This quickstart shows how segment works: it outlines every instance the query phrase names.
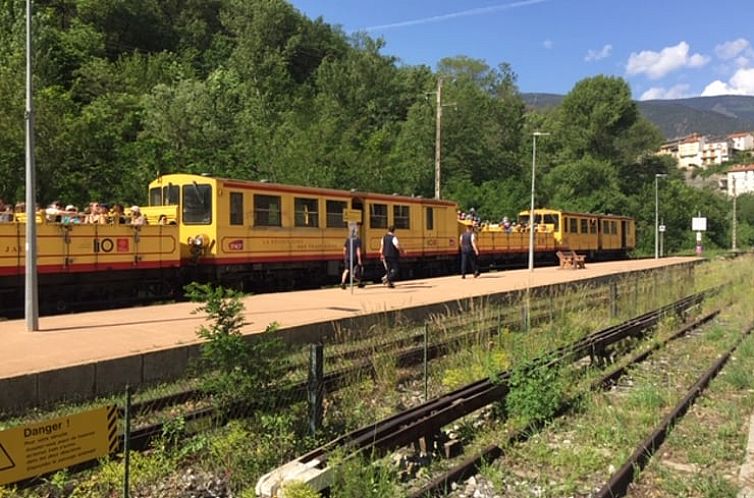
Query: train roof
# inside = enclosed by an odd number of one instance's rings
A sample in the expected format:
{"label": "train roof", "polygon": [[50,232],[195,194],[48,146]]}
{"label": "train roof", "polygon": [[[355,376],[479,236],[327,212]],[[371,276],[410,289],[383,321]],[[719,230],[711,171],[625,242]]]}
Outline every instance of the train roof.
{"label": "train roof", "polygon": [[176,173],[163,175],[150,182],[150,187],[172,181],[179,184],[200,180],[205,181],[210,180],[229,187],[246,188],[276,192],[297,193],[324,196],[338,197],[350,199],[355,197],[364,199],[411,203],[417,203],[441,206],[457,206],[456,202],[446,200],[394,194],[386,194],[354,190],[343,190],[327,188],[302,186],[262,181],[235,179],[205,175]]}
{"label": "train roof", "polygon": [[[618,219],[632,219],[631,217],[623,215],[593,213],[579,212],[545,208],[534,208],[535,213],[552,214],[559,214],[569,216],[596,217]],[[526,215],[530,214],[528,209],[519,212],[519,215]]]}

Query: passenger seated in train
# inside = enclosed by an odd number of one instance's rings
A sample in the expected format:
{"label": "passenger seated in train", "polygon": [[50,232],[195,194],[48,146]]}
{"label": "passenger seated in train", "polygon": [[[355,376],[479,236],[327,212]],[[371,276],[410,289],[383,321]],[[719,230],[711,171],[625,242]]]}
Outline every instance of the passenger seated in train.
{"label": "passenger seated in train", "polygon": [[131,207],[131,218],[130,223],[133,225],[143,225],[147,224],[146,218],[141,212],[139,206],[135,205]]}
{"label": "passenger seated in train", "polygon": [[125,214],[125,209],[123,205],[118,203],[114,203],[112,208],[109,214],[112,223],[119,224],[125,224],[129,222],[129,220]]}
{"label": "passenger seated in train", "polygon": [[61,220],[63,210],[63,206],[61,201],[56,200],[51,203],[45,210],[45,222],[51,223],[60,222]]}
{"label": "passenger seated in train", "polygon": [[77,207],[73,205],[67,205],[62,213],[61,223],[66,224],[80,224],[82,221]]}
{"label": "passenger seated in train", "polygon": [[5,203],[0,197],[0,223],[7,223],[13,221],[14,217],[13,214],[13,206],[9,203]]}
{"label": "passenger seated in train", "polygon": [[107,212],[100,203],[94,201],[89,204],[89,206],[86,211],[86,215],[84,223],[91,224],[104,224],[109,223],[106,214]]}

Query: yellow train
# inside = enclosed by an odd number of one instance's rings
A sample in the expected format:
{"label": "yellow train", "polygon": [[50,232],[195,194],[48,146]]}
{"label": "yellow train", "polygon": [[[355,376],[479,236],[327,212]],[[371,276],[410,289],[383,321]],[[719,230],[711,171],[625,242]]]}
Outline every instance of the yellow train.
{"label": "yellow train", "polygon": [[[384,272],[379,259],[380,240],[392,224],[404,250],[401,273],[403,278],[450,273],[458,270],[459,235],[467,222],[459,219],[457,204],[450,201],[352,191],[306,187],[183,174],[169,174],[157,178],[148,185],[149,206],[141,208],[149,223],[145,226],[66,224],[38,220],[38,264],[41,308],[45,314],[77,307],[112,306],[115,301],[129,302],[178,296],[183,285],[191,281],[214,282],[248,291],[264,291],[317,286],[335,282],[342,265],[344,244],[350,228],[360,230],[366,278],[377,280]],[[541,209],[534,211],[536,260],[552,264],[559,249],[573,249],[593,260],[622,257],[635,247],[635,226],[632,218]],[[0,225],[0,316],[11,316],[23,310],[25,226],[22,219]],[[529,232],[529,211],[522,211],[515,226],[487,225],[478,228],[481,268],[497,268],[520,264],[527,259]]]}

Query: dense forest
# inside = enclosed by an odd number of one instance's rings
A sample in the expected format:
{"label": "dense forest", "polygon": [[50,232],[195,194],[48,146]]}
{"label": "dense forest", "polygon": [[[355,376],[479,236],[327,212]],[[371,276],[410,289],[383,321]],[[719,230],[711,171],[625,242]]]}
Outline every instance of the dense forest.
{"label": "dense forest", "polygon": [[[666,247],[671,251],[694,247],[690,219],[699,212],[708,217],[708,242],[721,247],[730,246],[731,202],[718,192],[688,187],[670,159],[653,155],[663,138],[658,129],[639,115],[627,82],[617,77],[598,76],[579,81],[558,107],[545,111],[527,110],[518,89],[514,69],[502,61],[495,65],[462,56],[447,57],[434,68],[406,65],[382,52],[386,43],[362,33],[349,35],[322,19],[309,19],[283,0],[41,0],[34,2],[34,67],[38,202],[60,201],[81,205],[94,199],[106,202],[144,202],[147,183],[162,173],[188,172],[316,186],[433,196],[435,140],[435,96],[438,78],[443,77],[442,167],[443,195],[494,220],[528,207],[534,130],[551,133],[537,140],[537,205],[576,210],[627,214],[638,218],[639,244],[644,253],[653,251],[655,173],[669,173],[660,183],[661,214],[668,228]],[[24,104],[25,0],[0,0],[0,196],[7,201],[22,200],[24,189]],[[740,198],[739,247],[754,242],[754,199]]]}

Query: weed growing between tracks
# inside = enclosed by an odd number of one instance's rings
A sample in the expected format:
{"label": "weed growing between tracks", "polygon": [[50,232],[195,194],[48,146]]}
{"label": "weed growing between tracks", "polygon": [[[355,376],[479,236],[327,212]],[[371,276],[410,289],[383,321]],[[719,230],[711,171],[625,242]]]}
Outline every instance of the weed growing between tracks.
{"label": "weed growing between tracks", "polygon": [[[260,474],[318,445],[324,438],[337,435],[344,429],[364,425],[391,414],[401,407],[422,402],[421,368],[398,368],[390,359],[392,354],[383,347],[386,338],[406,337],[417,332],[417,328],[395,328],[385,323],[385,329],[376,326],[361,342],[373,344],[370,352],[356,358],[328,363],[327,369],[361,359],[371,359],[377,374],[336,393],[329,393],[325,401],[325,424],[317,441],[306,437],[304,404],[295,402],[291,407],[268,406],[266,411],[247,414],[248,418],[214,427],[198,436],[190,436],[191,428],[174,426],[171,433],[149,453],[134,458],[138,461],[133,477],[144,494],[190,468],[197,472],[219,478],[237,494],[253,486]],[[689,293],[691,285],[678,279],[677,288],[668,291],[653,288],[655,282],[663,283],[662,277],[619,282],[618,315],[611,318],[606,290],[587,287],[554,296],[544,296],[534,302],[532,317],[539,312],[542,320],[526,334],[520,330],[522,302],[514,302],[503,306],[481,305],[460,315],[436,316],[430,329],[430,344],[452,337],[454,323],[466,323],[474,333],[448,347],[451,354],[429,364],[429,396],[446,392],[451,385],[480,377],[490,377],[511,366],[520,365],[534,357],[629,315],[633,316],[673,300],[683,290]],[[116,490],[114,476],[122,475],[122,465],[112,462],[101,469],[82,476],[77,487],[82,491],[62,493],[53,496],[101,497]],[[459,431],[470,444],[485,440],[472,420],[459,422]],[[356,351],[350,343],[332,347],[342,351]],[[395,389],[397,378],[410,378]],[[356,488],[345,486],[342,496],[349,498],[347,490]],[[493,422],[502,431],[506,425],[499,421]],[[166,490],[162,496],[179,496]],[[181,440],[178,444],[167,444],[173,440]],[[495,441],[493,432],[487,440]]]}

